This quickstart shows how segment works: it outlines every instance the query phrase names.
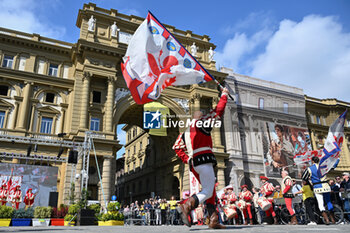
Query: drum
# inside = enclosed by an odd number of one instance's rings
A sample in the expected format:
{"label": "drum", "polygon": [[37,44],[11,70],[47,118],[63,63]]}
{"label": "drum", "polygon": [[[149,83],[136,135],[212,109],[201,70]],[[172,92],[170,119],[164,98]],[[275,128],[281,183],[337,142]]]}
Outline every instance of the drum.
{"label": "drum", "polygon": [[238,205],[238,206],[241,210],[246,208],[246,202],[243,200],[239,200]]}
{"label": "drum", "polygon": [[234,207],[234,205],[225,205],[223,209],[224,209],[224,212],[228,219],[230,219],[234,217],[237,213]]}
{"label": "drum", "polygon": [[270,209],[271,207],[271,203],[264,197],[259,197],[257,201],[260,208],[264,211],[266,211]]}

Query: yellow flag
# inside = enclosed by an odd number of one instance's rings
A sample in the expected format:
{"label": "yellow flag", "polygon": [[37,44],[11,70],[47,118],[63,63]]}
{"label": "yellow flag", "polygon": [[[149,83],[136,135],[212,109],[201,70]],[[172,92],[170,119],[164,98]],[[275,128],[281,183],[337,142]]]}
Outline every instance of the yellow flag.
{"label": "yellow flag", "polygon": [[163,127],[163,121],[167,119],[167,115],[170,115],[169,108],[157,102],[149,102],[151,103],[144,104],[144,111],[147,112],[155,112],[159,111],[161,114],[161,127],[157,129],[150,129],[149,132],[150,135],[159,136],[167,136],[167,128]]}

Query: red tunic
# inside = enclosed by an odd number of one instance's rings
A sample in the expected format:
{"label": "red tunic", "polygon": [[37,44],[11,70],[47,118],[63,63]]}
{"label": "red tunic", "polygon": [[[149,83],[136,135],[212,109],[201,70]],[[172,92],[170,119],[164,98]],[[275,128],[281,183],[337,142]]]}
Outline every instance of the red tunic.
{"label": "red tunic", "polygon": [[34,202],[34,194],[32,193],[27,192],[24,198],[24,201],[25,205],[32,206]]}
{"label": "red tunic", "polygon": [[260,192],[264,194],[265,194],[265,196],[269,201],[273,201],[273,195],[272,195],[274,191],[274,188],[272,184],[268,182],[265,182],[261,188]]}
{"label": "red tunic", "polygon": [[244,192],[242,192],[239,194],[239,198],[240,200],[244,200],[245,202],[249,202],[249,204],[252,200],[253,196],[253,194],[248,190]]}
{"label": "red tunic", "polygon": [[[211,128],[208,133],[204,127],[196,127],[195,123],[188,128],[184,134],[180,134],[177,139],[173,147],[176,153],[179,157],[184,163],[188,163],[189,157],[195,158],[198,156],[206,154],[213,154],[212,149],[212,139],[210,133]],[[224,111],[227,101],[227,95],[223,94],[220,100],[215,109],[205,116],[200,119],[202,121],[218,119],[223,115]],[[187,154],[185,151],[187,148]]]}

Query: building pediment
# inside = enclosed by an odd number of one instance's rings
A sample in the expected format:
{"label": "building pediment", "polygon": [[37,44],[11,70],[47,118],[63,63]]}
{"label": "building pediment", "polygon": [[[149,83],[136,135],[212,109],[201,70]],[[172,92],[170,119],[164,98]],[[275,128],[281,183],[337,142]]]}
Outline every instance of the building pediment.
{"label": "building pediment", "polygon": [[14,106],[14,105],[3,99],[0,99],[0,106],[2,107],[9,108],[13,108]]}
{"label": "building pediment", "polygon": [[40,113],[41,112],[53,114],[61,114],[59,113],[61,112],[56,109],[50,106],[44,106],[46,107],[41,107],[37,109]]}

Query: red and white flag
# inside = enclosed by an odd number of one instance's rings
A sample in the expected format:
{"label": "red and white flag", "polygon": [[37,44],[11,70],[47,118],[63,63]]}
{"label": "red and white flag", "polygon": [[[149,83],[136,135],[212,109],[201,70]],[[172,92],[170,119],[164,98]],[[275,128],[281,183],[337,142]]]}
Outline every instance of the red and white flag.
{"label": "red and white flag", "polygon": [[346,118],[347,110],[337,118],[334,123],[330,126],[327,138],[324,145],[324,148],[320,150],[308,151],[304,153],[295,155],[294,160],[295,164],[301,164],[310,161],[312,157],[316,156],[320,158],[319,167],[320,174],[323,176],[327,174],[332,168],[336,168],[339,162],[340,158],[340,154],[344,138],[344,123]]}
{"label": "red and white flag", "polygon": [[144,104],[158,99],[162,91],[168,86],[177,86],[201,83],[213,80],[212,76],[202,67],[199,63],[175,38],[149,11],[146,19],[138,28],[131,39],[121,66],[122,72],[127,85],[134,99],[137,104]]}

